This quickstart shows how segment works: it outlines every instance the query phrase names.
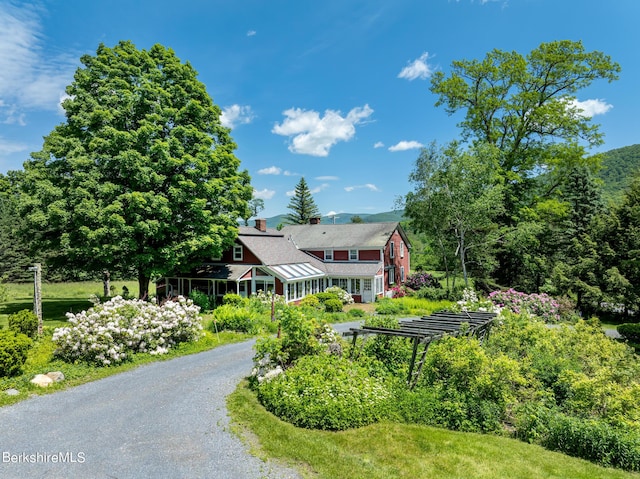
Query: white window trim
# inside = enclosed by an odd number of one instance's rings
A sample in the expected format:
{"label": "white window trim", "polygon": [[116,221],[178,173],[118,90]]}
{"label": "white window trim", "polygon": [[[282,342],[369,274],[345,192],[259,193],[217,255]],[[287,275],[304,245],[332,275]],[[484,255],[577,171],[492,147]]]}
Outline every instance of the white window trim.
{"label": "white window trim", "polygon": [[236,261],[242,261],[243,259],[243,249],[242,245],[235,244],[233,248],[233,260]]}
{"label": "white window trim", "polygon": [[327,261],[333,261],[334,259],[334,253],[332,249],[325,249],[324,252],[324,260]]}
{"label": "white window trim", "polygon": [[400,266],[400,282],[403,283],[404,283],[405,279],[405,271],[404,266]]}
{"label": "white window trim", "polygon": [[[349,250],[349,260],[352,261],[357,261],[358,259],[358,250],[354,249],[350,249],[352,250]],[[354,256],[356,257],[353,257]]]}
{"label": "white window trim", "polygon": [[404,258],[404,246],[405,246],[403,241],[401,241],[400,246],[400,257],[403,258]]}
{"label": "white window trim", "polygon": [[390,244],[390,258],[394,258],[395,256],[395,245],[393,241],[391,241]]}

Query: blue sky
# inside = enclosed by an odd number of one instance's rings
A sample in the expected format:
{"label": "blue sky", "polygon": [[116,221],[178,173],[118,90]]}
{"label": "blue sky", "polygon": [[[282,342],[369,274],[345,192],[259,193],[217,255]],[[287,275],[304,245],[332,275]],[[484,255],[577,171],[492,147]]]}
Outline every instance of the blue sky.
{"label": "blue sky", "polygon": [[457,118],[434,106],[436,98],[429,90],[429,77],[437,69],[448,73],[452,60],[481,59],[493,48],[526,54],[543,42],[565,39],[582,40],[587,51],[601,50],[622,66],[621,78],[614,83],[599,82],[580,92],[577,98],[605,135],[605,143],[598,152],[640,143],[640,3],[636,0],[457,0],[239,0],[233,1],[201,0],[169,1],[165,0],[59,1],[20,2],[0,0],[0,173],[21,168],[29,153],[41,149],[43,137],[65,119],[59,104],[83,53],[94,54],[100,42],[113,47],[119,40],[130,40],[141,50],[158,43],[173,49],[181,60],[191,62],[215,103],[223,109],[223,121],[231,128],[243,169],[249,170],[256,196],[265,200],[264,217],[286,213],[292,190],[304,175],[322,213],[372,213],[392,210],[395,197],[409,192],[408,176],[421,147],[435,140],[441,145],[458,137]]}

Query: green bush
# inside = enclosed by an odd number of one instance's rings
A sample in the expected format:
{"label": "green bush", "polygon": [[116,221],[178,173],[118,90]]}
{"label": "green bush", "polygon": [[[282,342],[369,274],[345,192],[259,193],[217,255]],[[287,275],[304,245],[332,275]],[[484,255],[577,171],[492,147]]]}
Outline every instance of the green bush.
{"label": "green bush", "polygon": [[238,308],[230,304],[224,304],[213,311],[213,320],[217,326],[218,330],[229,330],[251,334],[257,334],[258,330],[257,324],[250,311],[244,308]]}
{"label": "green bush", "polygon": [[308,307],[316,309],[322,309],[322,306],[320,301],[316,295],[307,295],[299,302],[299,306],[304,307]]}
{"label": "green bush", "polygon": [[637,432],[621,430],[602,421],[572,417],[561,415],[557,415],[550,421],[548,433],[542,440],[542,445],[549,449],[559,451],[572,456],[582,458],[606,466],[636,471],[640,470],[640,437]]}
{"label": "green bush", "polygon": [[332,313],[337,312],[341,312],[343,309],[343,302],[338,299],[329,299],[324,302],[324,307],[326,312]]}
{"label": "green bush", "polygon": [[192,290],[189,295],[189,297],[193,302],[196,305],[200,307],[201,311],[207,311],[211,310],[213,305],[208,295],[200,291],[196,290]]}
{"label": "green bush", "polygon": [[27,354],[32,342],[28,336],[8,330],[6,331],[0,331],[0,377],[7,376],[12,376],[20,373],[23,366],[27,358]]}
{"label": "green bush", "polygon": [[244,307],[249,301],[238,294],[234,293],[228,293],[223,296],[222,305],[230,305],[238,307]]}
{"label": "green bush", "polygon": [[378,314],[385,315],[396,315],[400,314],[407,313],[407,309],[401,302],[388,298],[382,298],[377,301],[375,310]]}
{"label": "green bush", "polygon": [[314,296],[323,304],[327,301],[330,300],[339,300],[340,302],[340,298],[337,294],[324,291],[326,292],[320,292],[313,295]]}
{"label": "green bush", "polygon": [[[385,335],[375,335],[365,340],[363,347],[362,352],[368,356],[375,359],[384,365],[388,372],[404,375],[408,369],[409,364],[412,352],[412,345],[410,339]],[[366,319],[365,326],[389,328],[394,329],[399,328],[399,323],[396,318],[388,316],[373,316]]]}
{"label": "green bush", "polygon": [[625,339],[631,342],[636,343],[640,343],[640,323],[625,323],[617,326],[617,330],[620,335]]}
{"label": "green bush", "polygon": [[369,376],[367,369],[346,359],[331,355],[322,354],[300,358],[293,367],[276,377],[258,384],[258,398],[265,408],[282,419],[299,427],[329,430],[342,430],[366,425],[381,420],[388,415],[391,395],[385,384],[380,380]]}
{"label": "green bush", "polygon": [[364,310],[358,309],[350,309],[347,314],[351,317],[356,318],[360,318],[365,316],[366,314]]}
{"label": "green bush", "polygon": [[8,316],[8,325],[10,329],[18,333],[21,333],[31,338],[35,338],[38,330],[38,317],[30,310],[24,309]]}

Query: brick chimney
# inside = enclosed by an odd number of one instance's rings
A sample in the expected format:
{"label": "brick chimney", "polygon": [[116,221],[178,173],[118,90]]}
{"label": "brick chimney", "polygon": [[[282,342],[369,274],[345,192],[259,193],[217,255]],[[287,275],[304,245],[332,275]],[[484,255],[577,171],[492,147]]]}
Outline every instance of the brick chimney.
{"label": "brick chimney", "polygon": [[317,216],[319,217],[311,217],[309,221],[309,224],[312,225],[317,225],[321,223],[321,217]]}
{"label": "brick chimney", "polygon": [[262,232],[266,232],[266,219],[262,218],[260,218],[255,220],[255,228]]}

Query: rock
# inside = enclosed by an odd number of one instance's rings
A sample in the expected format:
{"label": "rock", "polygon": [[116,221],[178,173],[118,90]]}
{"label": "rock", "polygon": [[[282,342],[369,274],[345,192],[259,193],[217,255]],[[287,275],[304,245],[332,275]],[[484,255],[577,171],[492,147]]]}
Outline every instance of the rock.
{"label": "rock", "polygon": [[13,388],[3,391],[8,395],[10,396],[14,396],[19,395],[19,391]]}
{"label": "rock", "polygon": [[65,378],[64,374],[63,373],[59,371],[54,371],[56,372],[49,372],[45,375],[50,378],[55,382],[59,382],[64,380]]}
{"label": "rock", "polygon": [[50,377],[46,375],[42,374],[37,374],[30,382],[41,387],[47,387],[51,384],[53,383],[53,379]]}

